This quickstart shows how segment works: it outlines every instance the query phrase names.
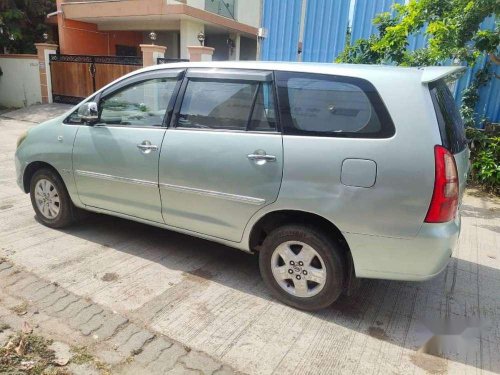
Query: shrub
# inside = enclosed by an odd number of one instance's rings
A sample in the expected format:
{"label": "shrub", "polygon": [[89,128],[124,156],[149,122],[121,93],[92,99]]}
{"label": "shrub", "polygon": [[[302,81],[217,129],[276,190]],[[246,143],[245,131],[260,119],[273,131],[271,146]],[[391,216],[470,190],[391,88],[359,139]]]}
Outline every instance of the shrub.
{"label": "shrub", "polygon": [[500,135],[489,134],[482,130],[471,128],[467,128],[467,136],[470,140],[471,156],[471,169],[470,178],[472,182],[482,185],[486,190],[496,194],[500,194]]}

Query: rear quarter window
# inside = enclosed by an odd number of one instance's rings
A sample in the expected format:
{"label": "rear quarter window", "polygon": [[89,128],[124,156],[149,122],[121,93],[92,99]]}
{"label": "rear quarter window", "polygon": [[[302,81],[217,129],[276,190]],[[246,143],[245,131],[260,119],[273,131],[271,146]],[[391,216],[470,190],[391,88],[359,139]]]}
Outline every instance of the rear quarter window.
{"label": "rear quarter window", "polygon": [[445,82],[441,80],[429,85],[429,87],[439,128],[443,146],[447,148],[451,153],[455,154],[464,150],[467,144],[464,125],[460,114],[456,105],[452,94]]}
{"label": "rear quarter window", "polygon": [[341,137],[376,138],[385,138],[394,135],[394,125],[379,95],[371,83],[365,80],[357,78],[306,73],[284,72],[276,72],[276,80],[278,89],[281,117],[284,124],[284,134]]}

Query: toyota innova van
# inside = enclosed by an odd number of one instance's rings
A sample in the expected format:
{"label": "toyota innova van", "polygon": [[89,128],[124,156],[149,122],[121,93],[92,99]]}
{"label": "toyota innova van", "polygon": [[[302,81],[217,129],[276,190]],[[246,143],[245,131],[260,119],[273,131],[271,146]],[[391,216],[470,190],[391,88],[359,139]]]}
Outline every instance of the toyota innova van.
{"label": "toyota innova van", "polygon": [[430,279],[446,267],[460,232],[460,203],[467,177],[469,154],[462,122],[447,83],[462,67],[407,68],[387,66],[257,62],[204,62],[166,64],[138,70],[113,82],[61,116],[34,127],[19,139],[15,160],[19,187],[29,195],[39,221],[56,229],[72,224],[83,210],[113,215],[214,241],[248,252],[258,253],[262,277],[272,293],[282,302],[309,311],[329,306],[359,278],[374,278],[417,281]]}

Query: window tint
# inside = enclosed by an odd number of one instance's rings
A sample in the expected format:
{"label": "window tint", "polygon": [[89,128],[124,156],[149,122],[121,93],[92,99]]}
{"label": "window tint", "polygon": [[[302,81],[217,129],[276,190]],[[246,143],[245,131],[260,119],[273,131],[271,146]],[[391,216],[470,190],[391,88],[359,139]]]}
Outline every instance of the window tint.
{"label": "window tint", "polygon": [[447,148],[454,154],[460,152],[465,148],[467,143],[463,121],[457,108],[452,94],[444,81],[439,81],[431,86],[430,90],[440,130],[443,145]]}
{"label": "window tint", "polygon": [[276,129],[276,125],[274,109],[274,104],[271,85],[266,83],[247,81],[237,81],[219,80],[215,81],[190,79],[187,84],[176,127],[189,128],[201,128],[235,130],[254,130],[271,131]]}
{"label": "window tint", "polygon": [[277,72],[277,81],[281,110],[285,124],[285,134],[361,137],[373,138],[388,137],[394,135],[394,128],[386,109],[374,87],[367,81],[356,78],[285,72]]}
{"label": "window tint", "polygon": [[108,96],[100,100],[99,104],[100,110],[100,123],[112,125],[133,126],[162,126],[164,116],[177,82],[177,78],[163,78],[161,79],[153,79],[134,84],[112,93]]}

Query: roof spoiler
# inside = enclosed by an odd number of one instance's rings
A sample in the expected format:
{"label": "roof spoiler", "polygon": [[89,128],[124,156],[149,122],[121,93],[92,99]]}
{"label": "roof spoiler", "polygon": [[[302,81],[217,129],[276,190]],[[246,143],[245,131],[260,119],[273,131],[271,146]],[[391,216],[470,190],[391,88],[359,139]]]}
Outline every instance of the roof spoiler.
{"label": "roof spoiler", "polygon": [[427,84],[438,80],[444,78],[448,81],[448,80],[453,81],[459,78],[467,68],[463,66],[433,66],[431,67],[426,67],[420,68],[422,71],[421,82]]}

